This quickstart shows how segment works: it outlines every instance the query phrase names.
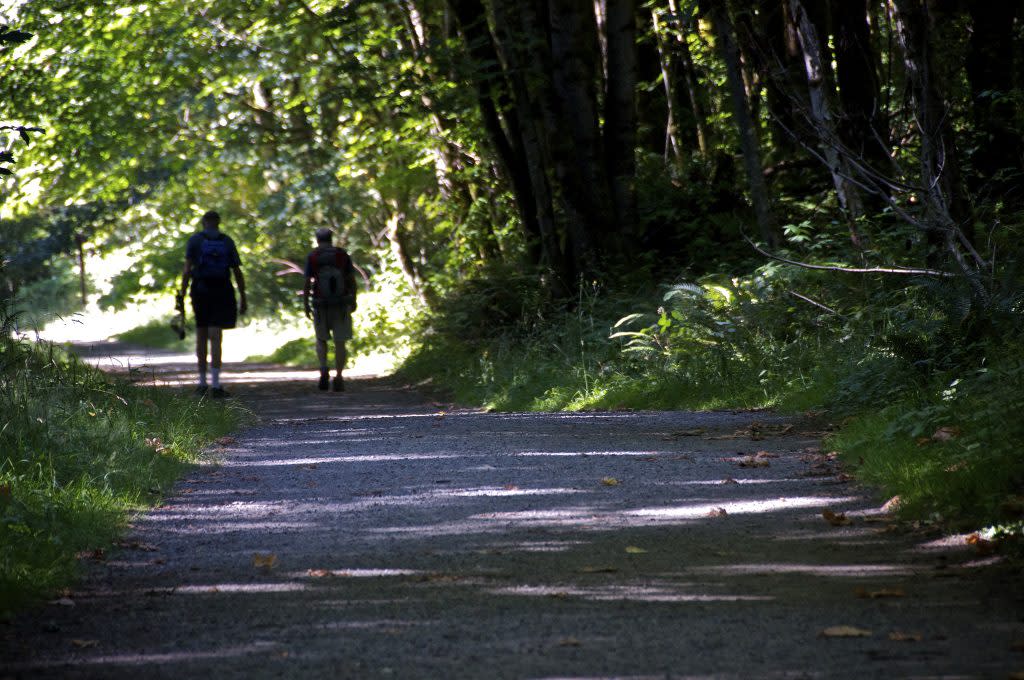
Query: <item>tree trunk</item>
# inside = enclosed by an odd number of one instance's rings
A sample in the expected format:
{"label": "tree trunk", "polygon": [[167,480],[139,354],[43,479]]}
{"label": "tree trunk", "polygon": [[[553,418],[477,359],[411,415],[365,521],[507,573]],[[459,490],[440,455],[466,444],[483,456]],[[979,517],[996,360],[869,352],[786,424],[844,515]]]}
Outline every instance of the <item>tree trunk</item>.
{"label": "tree trunk", "polygon": [[878,59],[871,41],[867,0],[831,0],[835,31],[835,52],[837,81],[842,115],[837,130],[845,146],[875,172],[886,173],[891,169],[888,135],[881,118],[880,86],[878,76]]}
{"label": "tree trunk", "polygon": [[733,121],[737,128],[750,194],[750,199],[754,209],[761,239],[770,245],[775,245],[778,239],[768,191],[764,178],[760,151],[754,123],[751,117],[742,78],[739,53],[733,25],[723,4],[715,0],[703,0],[702,5],[712,22],[717,48],[726,66]]}
{"label": "tree trunk", "polygon": [[613,226],[615,237],[624,236],[619,241],[628,250],[636,236],[636,162],[635,153],[637,138],[636,91],[637,75],[637,55],[636,0],[610,0],[607,5],[605,26],[607,48],[604,141],[606,172],[609,181],[615,222]]}
{"label": "tree trunk", "polygon": [[[709,109],[707,102],[706,92],[698,85],[695,66],[687,39],[687,25],[677,18],[674,32],[676,53],[679,59],[680,74],[686,86],[692,117],[692,122],[698,148],[703,156],[708,156],[711,141],[707,124],[708,117],[706,113]],[[670,12],[675,17],[680,17],[680,11],[676,0],[668,0]]]}
{"label": "tree trunk", "polygon": [[[980,143],[972,158],[976,174],[975,183],[979,189],[997,192],[1019,203],[1024,200],[1019,187],[1019,176],[996,179],[994,187],[990,184],[999,172],[1008,170],[1019,173],[1024,164],[1024,138],[1017,119],[1013,96],[1015,87],[1013,66],[1015,62],[1014,35],[1019,26],[1014,23],[1024,18],[1024,9],[1019,1],[1006,1],[1000,2],[967,2],[973,28],[965,66],[972,95],[974,120]],[[1017,192],[1006,192],[1016,185]]]}
{"label": "tree trunk", "polygon": [[804,58],[809,96],[809,115],[818,139],[818,145],[830,172],[840,205],[848,220],[851,240],[855,246],[860,247],[860,239],[854,221],[863,214],[859,193],[851,182],[852,174],[837,134],[832,116],[828,93],[830,89],[823,63],[824,59],[820,51],[821,42],[817,31],[800,0],[789,0]]}
{"label": "tree trunk", "polygon": [[915,117],[920,138],[921,170],[919,189],[925,213],[926,235],[930,246],[928,265],[939,266],[943,253],[954,258],[966,273],[972,273],[981,263],[980,258],[972,254],[973,263],[964,260],[963,249],[972,252],[970,240],[962,227],[969,224],[969,213],[960,183],[959,164],[942,92],[935,78],[932,62],[932,45],[929,37],[931,18],[927,0],[894,0],[898,35],[903,49],[906,75],[914,103]]}

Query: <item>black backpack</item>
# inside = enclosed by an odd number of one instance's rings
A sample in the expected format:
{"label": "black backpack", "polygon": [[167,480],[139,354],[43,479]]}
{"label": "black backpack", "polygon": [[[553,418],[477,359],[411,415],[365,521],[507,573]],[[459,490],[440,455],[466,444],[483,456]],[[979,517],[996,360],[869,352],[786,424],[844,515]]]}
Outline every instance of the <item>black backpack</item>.
{"label": "black backpack", "polygon": [[315,284],[314,298],[321,303],[334,306],[340,305],[347,301],[349,294],[346,283],[346,273],[349,257],[346,251],[339,248],[331,247],[316,250],[312,255],[312,271]]}
{"label": "black backpack", "polygon": [[229,241],[224,234],[210,235],[202,233],[199,248],[199,256],[196,266],[195,277],[205,279],[229,279],[230,261],[230,248]]}

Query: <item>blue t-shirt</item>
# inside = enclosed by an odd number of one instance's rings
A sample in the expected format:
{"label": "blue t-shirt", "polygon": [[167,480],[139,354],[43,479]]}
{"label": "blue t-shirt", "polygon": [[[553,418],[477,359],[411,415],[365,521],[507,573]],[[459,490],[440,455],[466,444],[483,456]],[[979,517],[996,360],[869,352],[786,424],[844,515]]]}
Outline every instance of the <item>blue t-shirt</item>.
{"label": "blue t-shirt", "polygon": [[221,280],[230,282],[230,268],[240,266],[240,259],[235,245],[232,239],[218,230],[205,230],[192,235],[189,239],[186,246],[186,258],[191,263],[193,276],[196,280],[213,281]]}

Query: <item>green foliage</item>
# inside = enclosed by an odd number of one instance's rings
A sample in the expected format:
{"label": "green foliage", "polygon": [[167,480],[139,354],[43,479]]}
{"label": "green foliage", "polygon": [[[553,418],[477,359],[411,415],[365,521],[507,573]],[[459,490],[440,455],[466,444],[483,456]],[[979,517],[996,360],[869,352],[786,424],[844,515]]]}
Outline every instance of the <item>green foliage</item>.
{"label": "green foliage", "polygon": [[194,341],[189,337],[181,339],[172,331],[169,318],[154,320],[115,336],[116,339],[129,345],[151,348],[167,349],[181,351],[188,351],[194,348]]}
{"label": "green foliage", "polygon": [[156,501],[188,464],[198,460],[201,448],[214,437],[232,429],[243,415],[234,406],[194,401],[164,389],[140,388],[110,378],[50,345],[31,343],[11,337],[15,318],[6,307],[0,311],[0,509],[0,601],[7,610],[67,584],[76,572],[76,553],[108,548],[132,511]]}

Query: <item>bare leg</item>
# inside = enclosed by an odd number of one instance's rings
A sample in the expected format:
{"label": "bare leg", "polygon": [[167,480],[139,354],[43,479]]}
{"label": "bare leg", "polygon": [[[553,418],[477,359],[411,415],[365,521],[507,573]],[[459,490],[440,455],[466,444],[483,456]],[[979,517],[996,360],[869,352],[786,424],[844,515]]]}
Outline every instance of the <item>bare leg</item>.
{"label": "bare leg", "polygon": [[197,363],[200,381],[199,382],[200,386],[206,385],[207,365],[207,355],[208,327],[197,327],[196,332],[196,351]]}
{"label": "bare leg", "polygon": [[321,371],[327,371],[327,341],[317,340],[316,343],[316,353]]}
{"label": "bare leg", "polygon": [[336,375],[340,377],[347,361],[347,354],[345,344],[345,342],[336,340],[335,343],[335,357]]}
{"label": "bare leg", "polygon": [[210,341],[210,346],[211,364],[213,369],[217,370],[221,369],[222,342],[222,328],[210,326],[208,330]]}

